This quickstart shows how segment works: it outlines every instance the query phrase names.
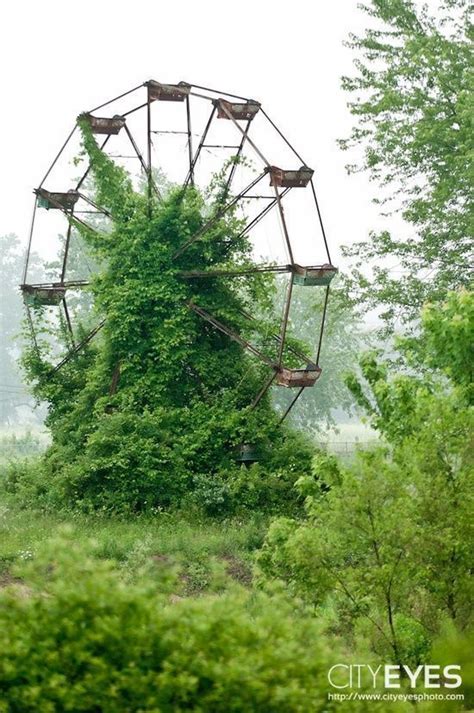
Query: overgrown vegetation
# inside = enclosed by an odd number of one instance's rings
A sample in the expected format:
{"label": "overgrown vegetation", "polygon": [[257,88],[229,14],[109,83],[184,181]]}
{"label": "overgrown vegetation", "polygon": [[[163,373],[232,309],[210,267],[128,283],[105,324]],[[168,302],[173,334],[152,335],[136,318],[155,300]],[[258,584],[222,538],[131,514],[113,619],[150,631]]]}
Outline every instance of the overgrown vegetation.
{"label": "overgrown vegetation", "polygon": [[[278,519],[271,524],[259,561],[264,576],[282,578],[293,591],[313,604],[320,615],[327,618],[333,631],[356,644],[359,638],[370,641],[371,650],[383,658],[418,665],[428,660],[433,639],[447,622],[464,632],[472,627],[472,600],[474,592],[470,574],[474,544],[472,520],[474,486],[472,385],[466,378],[466,366],[470,361],[474,332],[474,302],[472,294],[462,291],[451,295],[443,307],[427,307],[423,315],[423,332],[419,340],[405,339],[399,341],[401,359],[396,372],[371,352],[361,358],[362,379],[350,376],[349,385],[375,427],[385,439],[386,447],[360,453],[355,463],[343,467],[335,458],[322,454],[314,458],[314,477],[301,477],[296,486],[306,498],[306,520]],[[449,345],[450,360],[446,359],[445,344]],[[425,374],[421,377],[413,374],[413,368]]]}
{"label": "overgrown vegetation", "polygon": [[[351,141],[367,144],[365,168],[403,200],[404,217],[417,233],[396,241],[386,233],[354,248],[363,260],[397,255],[406,274],[396,281],[380,262],[371,281],[356,273],[355,282],[367,308],[382,305],[389,332],[398,316],[406,328],[381,349],[361,350],[360,330],[345,288],[337,291],[333,371],[349,370],[328,396],[303,412],[298,426],[310,432],[316,419],[329,420],[334,404],[347,408],[351,397],[379,438],[377,445],[344,462],[312,447],[302,435],[281,427],[269,397],[253,413],[248,407],[265,376],[254,360],[187,308],[194,300],[271,353],[273,284],[266,276],[240,283],[185,281],[179,271],[249,262],[250,248],[234,214],[221,219],[174,262],[172,253],[219,211],[222,185],[218,176],[208,194],[170,189],[161,202],[134,191],[127,175],[102,154],[83,121],[84,148],[93,163],[97,200],[114,216],[112,231],[80,231],[100,269],[91,284],[97,319],[106,319],[100,336],[53,376],[48,351],[50,325],[45,318],[42,351],[29,350],[24,361],[37,398],[49,404],[48,423],[54,440],[44,459],[20,459],[1,469],[0,538],[0,713],[196,711],[200,712],[387,711],[387,700],[330,700],[327,674],[332,663],[409,666],[413,671],[426,664],[461,665],[463,701],[390,702],[390,710],[432,713],[474,708],[473,630],[473,390],[474,298],[466,288],[465,263],[470,221],[468,111],[470,103],[467,36],[470,30],[464,1],[445,0],[435,20],[409,0],[373,0],[366,10],[377,25],[351,44],[365,58],[358,63],[359,76],[344,83],[357,96],[351,108],[360,121]],[[259,448],[262,462],[246,468],[235,465],[235,447],[246,440]],[[28,455],[36,444],[29,438],[8,444],[9,454]],[[313,298],[304,297],[298,305],[312,327]],[[254,329],[241,317],[244,309],[258,316]],[[414,693],[403,677],[399,693]]]}
{"label": "overgrown vegetation", "polygon": [[[234,510],[238,503],[252,507],[294,503],[292,482],[309,467],[310,450],[303,437],[281,426],[267,396],[254,411],[250,405],[268,377],[268,367],[263,368],[241,348],[188,308],[194,302],[261,346],[275,358],[277,346],[269,336],[275,326],[270,320],[273,286],[267,275],[232,283],[222,277],[211,280],[183,280],[180,271],[248,263],[251,251],[247,236],[239,237],[240,222],[227,212],[177,259],[172,256],[188,237],[202,229],[211,216],[218,216],[222,194],[221,180],[217,177],[206,202],[197,190],[174,189],[160,201],[134,191],[128,175],[99,149],[86,121],[80,121],[85,150],[91,161],[96,187],[96,201],[114,216],[111,232],[97,232],[78,226],[99,264],[104,266],[92,281],[97,319],[106,319],[100,337],[56,373],[46,357],[48,325],[38,349],[34,343],[23,361],[37,397],[50,405],[47,420],[54,441],[39,469],[37,497],[73,507],[136,511],[177,505],[191,493],[210,512]],[[236,448],[243,442],[250,442],[260,451],[264,465],[245,475],[235,463]],[[242,315],[244,311],[261,316],[255,327]],[[291,364],[292,356],[288,351],[284,358]],[[261,493],[253,492],[260,483]]]}

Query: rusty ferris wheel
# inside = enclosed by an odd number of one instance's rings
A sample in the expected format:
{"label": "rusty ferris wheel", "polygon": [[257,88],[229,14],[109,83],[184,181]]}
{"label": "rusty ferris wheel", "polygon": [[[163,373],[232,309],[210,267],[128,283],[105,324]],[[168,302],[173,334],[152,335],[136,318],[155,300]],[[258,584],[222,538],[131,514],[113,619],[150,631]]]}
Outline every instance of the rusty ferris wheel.
{"label": "rusty ferris wheel", "polygon": [[[258,101],[189,83],[165,84],[150,80],[80,115],[89,123],[92,133],[98,136],[100,148],[132,174],[137,168],[149,194],[160,196],[154,177],[158,166],[175,186],[204,188],[226,158],[225,200],[218,212],[176,250],[174,257],[181,255],[229,211],[239,210],[244,226],[239,236],[246,235],[253,245],[253,265],[233,268],[214,266],[210,270],[182,272],[183,280],[202,280],[223,277],[229,280],[262,273],[287,275],[287,281],[279,332],[272,335],[277,347],[277,359],[272,358],[201,306],[192,302],[187,306],[215,328],[237,342],[268,367],[268,377],[253,402],[253,408],[274,384],[296,390],[280,420],[285,419],[305,389],[314,386],[322,371],[319,364],[330,285],[338,270],[332,264],[317,197],[312,171]],[[113,217],[96,202],[87,182],[91,167],[89,162],[81,176],[72,178],[63,161],[79,138],[76,123],[35,192],[33,215],[21,288],[29,322],[36,341],[32,307],[59,313],[69,332],[69,349],[60,355],[52,372],[58,371],[93,339],[103,325],[103,321],[93,326],[87,334],[79,339],[68,297],[87,287],[91,276],[71,274],[71,246],[78,239],[75,222],[94,230],[93,218],[113,222]],[[300,368],[289,368],[283,362],[294,287],[320,287],[324,290],[314,358],[287,346],[301,362]],[[47,281],[29,281],[32,250],[49,240],[55,229],[64,235],[56,274]],[[40,213],[43,226],[37,226]],[[259,259],[258,252],[267,258]]]}

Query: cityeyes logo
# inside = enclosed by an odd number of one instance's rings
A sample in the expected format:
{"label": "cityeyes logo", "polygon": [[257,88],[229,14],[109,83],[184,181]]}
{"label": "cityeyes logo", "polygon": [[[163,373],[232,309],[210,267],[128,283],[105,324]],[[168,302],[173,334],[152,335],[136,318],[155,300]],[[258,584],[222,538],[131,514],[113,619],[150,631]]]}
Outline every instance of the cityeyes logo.
{"label": "cityeyes logo", "polygon": [[405,665],[380,665],[376,667],[366,664],[340,664],[333,665],[328,673],[328,680],[331,686],[338,689],[359,688],[370,685],[374,688],[382,685],[386,688],[401,688],[401,677],[407,677],[410,683],[410,687],[414,688],[418,685],[422,685],[426,688],[457,688],[462,685],[462,678],[456,671],[461,671],[460,665],[447,665],[442,670],[440,665],[420,665],[414,670]]}

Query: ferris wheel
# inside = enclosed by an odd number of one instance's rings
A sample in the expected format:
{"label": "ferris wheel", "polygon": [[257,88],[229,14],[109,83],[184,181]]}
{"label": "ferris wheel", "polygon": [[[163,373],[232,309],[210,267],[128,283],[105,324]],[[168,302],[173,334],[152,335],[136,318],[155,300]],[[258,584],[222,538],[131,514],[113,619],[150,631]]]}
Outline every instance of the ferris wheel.
{"label": "ferris wheel", "polygon": [[[272,385],[295,389],[281,420],[285,419],[305,389],[314,386],[321,373],[320,358],[330,285],[338,270],[332,264],[316,191],[314,173],[257,100],[184,82],[168,84],[150,80],[80,115],[77,119],[87,122],[101,149],[127,170],[151,201],[161,200],[167,184],[204,191],[219,170],[224,186],[221,207],[176,249],[172,258],[176,262],[223,217],[231,211],[238,211],[242,224],[240,236],[247,236],[252,245],[252,265],[234,266],[218,265],[206,270],[183,270],[180,274],[183,280],[240,279],[263,273],[287,276],[279,330],[272,335],[276,348],[276,356],[270,356],[204,307],[191,300],[186,306],[203,320],[238,343],[269,369],[267,377],[251,405],[254,409]],[[73,260],[79,240],[76,228],[78,224],[93,230],[115,220],[112,214],[97,203],[89,181],[91,170],[90,159],[76,163],[81,150],[77,121],[35,191],[33,214],[21,287],[28,318],[35,341],[35,310],[49,310],[50,314],[58,313],[67,326],[70,338],[67,350],[60,355],[51,373],[57,372],[89,343],[102,328],[104,320],[94,324],[86,335],[79,335],[74,323],[74,311],[70,307],[70,296],[87,289],[91,274],[81,274]],[[321,317],[313,357],[288,345],[288,328],[295,288],[322,288]],[[32,279],[31,256],[42,251],[48,253],[41,258],[45,264],[55,263],[56,273],[42,271],[40,280]],[[284,363],[285,348],[302,362],[297,369]],[[55,250],[50,245],[53,234],[62,237]],[[251,322],[256,317],[249,313],[244,316]]]}

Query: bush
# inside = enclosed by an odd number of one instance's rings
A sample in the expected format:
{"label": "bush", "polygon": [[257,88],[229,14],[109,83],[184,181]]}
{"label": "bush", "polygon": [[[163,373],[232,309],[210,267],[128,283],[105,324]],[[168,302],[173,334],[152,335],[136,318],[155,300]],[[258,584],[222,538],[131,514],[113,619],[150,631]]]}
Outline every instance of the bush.
{"label": "bush", "polygon": [[328,711],[326,673],[330,663],[328,649],[315,623],[280,597],[234,591],[222,596],[172,602],[173,581],[160,564],[132,584],[126,583],[107,561],[96,561],[91,555],[82,553],[70,538],[50,542],[34,560],[23,564],[18,573],[24,583],[4,589],[0,595],[0,712],[5,713],[49,713],[55,711],[99,711],[106,713],[134,711],[177,712],[187,710],[230,713],[244,711]]}

